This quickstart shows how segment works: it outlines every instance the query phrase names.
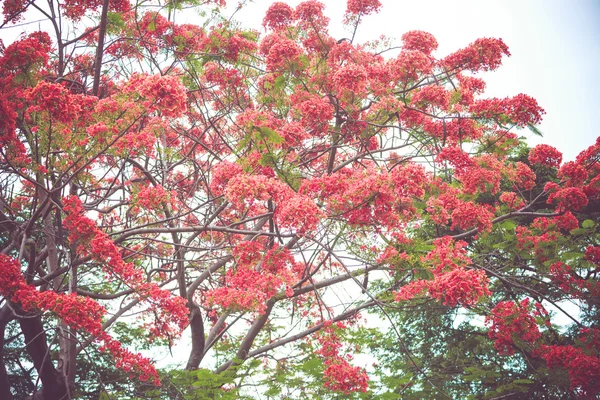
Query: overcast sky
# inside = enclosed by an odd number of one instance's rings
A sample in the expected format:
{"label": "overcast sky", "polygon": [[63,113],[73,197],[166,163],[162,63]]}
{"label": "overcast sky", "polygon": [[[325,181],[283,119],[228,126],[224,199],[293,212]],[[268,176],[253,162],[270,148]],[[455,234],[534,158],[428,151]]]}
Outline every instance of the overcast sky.
{"label": "overcast sky", "polygon": [[[555,146],[565,153],[565,160],[571,160],[582,150],[592,144],[600,134],[595,120],[600,115],[600,1],[596,0],[417,0],[381,0],[383,4],[382,13],[365,18],[358,36],[361,41],[376,38],[382,34],[399,39],[404,32],[411,30],[421,30],[433,33],[440,45],[435,56],[441,57],[469,44],[477,38],[486,37],[502,38],[509,47],[512,54],[501,68],[484,76],[488,84],[487,96],[502,97],[525,93],[534,97],[547,112],[540,127],[545,136],[540,140],[527,130],[523,132],[533,144],[544,142]],[[260,31],[264,13],[273,0],[256,0],[237,13],[236,18]],[[342,38],[347,35],[339,23],[345,10],[346,0],[332,0],[327,3],[326,13],[331,19],[333,36]],[[235,6],[236,2],[228,0],[228,5]],[[292,6],[300,1],[287,1]]]}

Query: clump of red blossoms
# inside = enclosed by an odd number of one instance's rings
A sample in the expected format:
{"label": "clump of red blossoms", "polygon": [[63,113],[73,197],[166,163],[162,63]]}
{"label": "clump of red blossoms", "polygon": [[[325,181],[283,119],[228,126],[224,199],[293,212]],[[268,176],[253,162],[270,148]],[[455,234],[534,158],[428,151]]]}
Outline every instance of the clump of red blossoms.
{"label": "clump of red blossoms", "polygon": [[562,160],[562,153],[555,148],[551,146],[543,144],[539,144],[530,151],[528,158],[531,164],[537,164],[549,167],[558,168]]}
{"label": "clump of red blossoms", "polygon": [[366,392],[369,380],[368,376],[364,370],[349,363],[352,358],[348,353],[344,356],[340,354],[343,347],[338,334],[338,331],[345,328],[344,324],[340,322],[333,324],[332,321],[326,321],[323,328],[317,335],[319,342],[322,346],[317,352],[324,360],[325,370],[323,374],[325,379],[324,386],[333,390],[349,394],[353,392]]}
{"label": "clump of red blossoms", "polygon": [[494,345],[501,355],[512,355],[515,351],[515,347],[524,344],[532,345],[542,336],[534,319],[529,313],[529,299],[527,298],[518,303],[511,301],[503,301],[497,304],[486,319],[486,324],[491,325],[488,332],[489,338],[495,341]]}

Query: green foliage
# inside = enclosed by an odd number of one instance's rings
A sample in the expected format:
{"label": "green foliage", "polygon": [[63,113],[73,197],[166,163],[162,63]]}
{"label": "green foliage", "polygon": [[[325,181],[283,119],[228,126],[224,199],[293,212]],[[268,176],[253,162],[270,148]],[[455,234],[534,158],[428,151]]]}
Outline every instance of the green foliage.
{"label": "green foliage", "polygon": [[125,24],[122,13],[112,12],[109,11],[107,15],[107,21],[108,19],[107,28],[107,34],[117,34],[120,30],[125,28]]}
{"label": "green foliage", "polygon": [[206,369],[199,369],[194,371],[176,370],[169,372],[165,379],[164,389],[174,398],[189,400],[201,400],[216,399],[223,400],[244,398],[239,395],[239,389],[233,382],[233,376],[229,373],[217,374]]}

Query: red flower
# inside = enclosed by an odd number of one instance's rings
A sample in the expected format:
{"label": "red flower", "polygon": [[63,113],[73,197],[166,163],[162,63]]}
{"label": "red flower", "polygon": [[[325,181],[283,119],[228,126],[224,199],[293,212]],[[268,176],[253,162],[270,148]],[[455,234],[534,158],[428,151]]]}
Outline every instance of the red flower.
{"label": "red flower", "polygon": [[508,48],[501,39],[487,38],[483,38],[477,40],[469,46],[454,53],[441,60],[440,64],[449,69],[465,69],[474,72],[480,71],[495,70],[501,65],[503,55],[511,56]]}
{"label": "red flower", "polygon": [[562,153],[555,148],[551,146],[543,144],[539,144],[530,151],[528,158],[531,164],[536,164],[554,168],[558,168],[562,160]]}
{"label": "red flower", "polygon": [[438,48],[438,42],[432,34],[426,32],[420,31],[410,31],[403,34],[401,38],[403,42],[403,48],[406,50],[416,50],[428,55],[433,51]]}
{"label": "red flower", "polygon": [[581,398],[591,399],[600,393],[600,358],[594,355],[588,354],[581,349],[569,345],[563,346],[554,345],[548,346],[543,345],[540,349],[541,356],[548,364],[548,368],[561,368],[566,370],[569,376],[571,383],[571,389],[575,390]]}
{"label": "red flower", "polygon": [[274,2],[268,9],[263,20],[263,27],[275,30],[280,30],[284,29],[290,25],[294,20],[294,12],[292,8],[287,4],[282,2]]}
{"label": "red flower", "polygon": [[347,0],[347,5],[346,14],[361,15],[368,15],[373,13],[378,12],[381,7],[381,4],[379,0]]}
{"label": "red flower", "polygon": [[325,321],[323,330],[317,334],[319,342],[322,347],[317,352],[324,360],[325,369],[323,374],[325,381],[324,386],[335,391],[339,391],[348,394],[355,392],[366,392],[368,386],[369,378],[365,370],[351,365],[348,360],[352,358],[350,355],[343,356],[339,354],[343,347],[337,332],[337,331],[346,327],[338,322],[334,327],[330,321]]}
{"label": "red flower", "polygon": [[529,299],[525,299],[518,304],[511,301],[504,301],[497,304],[486,319],[486,324],[491,324],[488,334],[489,338],[495,341],[495,346],[501,355],[510,355],[514,354],[514,346],[521,343],[532,344],[540,338],[541,334],[534,319],[528,312]]}

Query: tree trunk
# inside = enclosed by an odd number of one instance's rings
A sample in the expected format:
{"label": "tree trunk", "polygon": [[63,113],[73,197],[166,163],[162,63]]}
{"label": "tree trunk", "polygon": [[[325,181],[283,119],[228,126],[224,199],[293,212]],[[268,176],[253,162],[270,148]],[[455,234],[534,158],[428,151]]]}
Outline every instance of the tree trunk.
{"label": "tree trunk", "polygon": [[191,331],[192,347],[188,361],[186,366],[186,370],[193,370],[197,369],[204,355],[205,343],[205,337],[201,311],[197,305],[192,305],[190,316],[190,327]]}
{"label": "tree trunk", "polygon": [[12,400],[13,398],[10,387],[6,366],[4,362],[4,339],[6,326],[8,322],[12,319],[12,313],[8,305],[5,304],[0,310],[0,399]]}
{"label": "tree trunk", "polygon": [[47,338],[45,334],[40,316],[27,316],[18,320],[23,333],[26,344],[26,349],[32,360],[42,383],[42,396],[43,400],[62,400],[68,398],[66,384],[61,374],[57,371],[52,362],[50,352],[47,343]]}

